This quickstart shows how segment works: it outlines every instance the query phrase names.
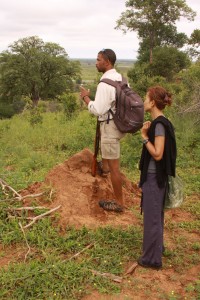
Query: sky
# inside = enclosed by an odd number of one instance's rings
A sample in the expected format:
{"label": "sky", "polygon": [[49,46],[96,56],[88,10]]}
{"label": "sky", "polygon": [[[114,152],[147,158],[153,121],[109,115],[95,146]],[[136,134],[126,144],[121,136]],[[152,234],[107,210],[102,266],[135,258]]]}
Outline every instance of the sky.
{"label": "sky", "polygon": [[[125,34],[120,30],[115,30],[116,22],[120,17],[122,12],[126,11],[125,0],[31,0],[0,0],[0,52],[7,50],[9,45],[18,40],[24,38],[31,36],[37,36],[45,42],[51,42],[56,43],[63,47],[70,58],[96,58],[98,52],[104,48],[112,48],[116,53],[118,59],[136,59],[139,43],[136,32],[129,32]],[[198,13],[194,22],[189,22],[187,19],[181,20],[177,23],[178,32],[183,32],[190,36],[194,29],[200,29],[200,0],[185,0],[188,6]]]}

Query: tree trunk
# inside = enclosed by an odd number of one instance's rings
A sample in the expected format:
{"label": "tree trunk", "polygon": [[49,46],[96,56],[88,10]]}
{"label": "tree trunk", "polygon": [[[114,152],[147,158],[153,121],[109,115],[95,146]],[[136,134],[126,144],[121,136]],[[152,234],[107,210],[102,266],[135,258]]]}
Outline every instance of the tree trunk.
{"label": "tree trunk", "polygon": [[32,103],[33,101],[33,106],[36,107],[37,107],[39,100],[39,93],[36,88],[35,83],[32,88],[31,97]]}
{"label": "tree trunk", "polygon": [[149,63],[152,64],[153,62],[153,55],[154,41],[154,33],[152,32],[151,31],[149,35],[150,47],[150,52]]}
{"label": "tree trunk", "polygon": [[151,65],[153,61],[153,50],[154,49],[150,48],[150,60],[149,61]]}

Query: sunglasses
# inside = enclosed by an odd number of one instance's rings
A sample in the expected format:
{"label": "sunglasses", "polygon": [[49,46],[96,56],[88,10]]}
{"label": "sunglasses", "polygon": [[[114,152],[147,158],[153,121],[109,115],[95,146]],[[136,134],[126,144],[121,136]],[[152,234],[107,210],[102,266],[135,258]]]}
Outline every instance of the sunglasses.
{"label": "sunglasses", "polygon": [[110,61],[110,59],[109,54],[108,54],[106,49],[102,49],[100,52]]}

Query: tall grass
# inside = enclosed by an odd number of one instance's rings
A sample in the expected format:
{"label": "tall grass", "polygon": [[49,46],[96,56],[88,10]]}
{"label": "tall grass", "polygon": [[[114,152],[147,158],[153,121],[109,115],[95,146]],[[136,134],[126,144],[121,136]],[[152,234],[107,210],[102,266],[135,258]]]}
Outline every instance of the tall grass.
{"label": "tall grass", "polygon": [[[56,113],[42,113],[42,123],[32,124],[30,121],[30,114],[15,115],[12,119],[0,121],[0,134],[1,144],[0,153],[1,157],[0,164],[0,176],[15,186],[20,189],[35,181],[39,181],[43,180],[45,175],[53,166],[64,161],[74,154],[85,148],[90,148],[93,152],[96,122],[96,118],[89,114],[87,110],[82,110],[72,118],[68,119],[62,112]],[[177,172],[184,180],[186,184],[185,188],[188,193],[199,192],[200,184],[200,177],[199,173],[200,165],[200,137],[198,132],[198,128],[194,128],[191,118],[181,118],[174,114],[170,118],[174,124],[176,133],[178,154],[177,159]],[[140,134],[138,131],[135,135],[127,134],[121,142],[121,165],[122,169],[133,181],[137,181],[139,177],[138,165],[142,147]]]}
{"label": "tall grass", "polygon": [[3,178],[7,179],[10,183],[15,185],[17,188],[21,188],[34,181],[39,181],[43,179],[46,172],[55,165],[65,160],[75,153],[80,151],[84,148],[87,147],[92,149],[95,135],[95,118],[90,115],[85,111],[79,114],[78,114],[68,121],[63,113],[44,113],[42,116],[42,123],[31,125],[27,116],[27,115],[14,116],[11,120],[4,120],[0,121],[0,130],[1,146],[0,153],[1,157],[0,166],[0,173]]}
{"label": "tall grass", "polygon": [[[103,277],[93,275],[92,270],[111,273],[120,277],[130,261],[135,261],[141,253],[142,235],[141,217],[133,206],[133,213],[138,216],[138,226],[131,226],[125,230],[121,228],[102,227],[95,230],[90,230],[84,227],[78,230],[74,228],[64,228],[61,235],[56,223],[56,217],[53,224],[50,218],[42,219],[26,232],[26,238],[31,250],[25,262],[14,262],[0,270],[0,299],[60,299],[75,300],[82,299],[86,294],[94,289],[102,293],[107,293],[111,294],[120,292],[121,286]],[[30,114],[15,115],[12,119],[0,121],[0,139],[1,143],[0,152],[1,157],[0,164],[0,176],[17,190],[23,188],[36,181],[42,181],[47,173],[52,167],[85,148],[93,149],[95,133],[96,118],[90,115],[87,110],[83,110],[68,120],[62,112],[56,113],[44,113],[39,123],[30,122]],[[200,145],[198,131],[193,127],[190,119],[177,118],[173,120],[176,130],[178,150],[177,171],[184,178],[187,193],[199,193],[199,184],[200,180],[199,169]],[[175,271],[181,274],[191,267],[199,263],[198,253],[200,246],[198,242],[188,241],[180,235],[178,230],[185,231],[187,235],[200,229],[197,217],[199,210],[199,205],[191,200],[184,205],[186,210],[193,214],[194,221],[177,223],[172,220],[167,222],[167,230],[173,231],[173,235],[170,237],[172,245],[178,245],[176,249],[167,251],[164,260],[166,268],[173,266]],[[4,195],[0,192],[0,242],[2,246],[0,250],[0,256],[4,257],[8,246],[18,247],[27,249],[23,233],[20,229],[17,219],[10,219],[8,214],[11,204],[3,200]],[[121,163],[122,169],[132,181],[138,180],[139,176],[138,164],[142,147],[140,133],[133,135],[129,134],[121,142]],[[200,281],[196,280],[187,286],[186,297],[190,298],[198,294]],[[140,284],[149,291],[149,285],[143,279],[140,283],[134,278],[126,282],[126,288],[131,290]],[[155,284],[155,288],[159,289],[159,297],[163,299],[170,299],[168,293]],[[71,259],[71,257],[92,243],[93,247],[85,251],[76,259]]]}

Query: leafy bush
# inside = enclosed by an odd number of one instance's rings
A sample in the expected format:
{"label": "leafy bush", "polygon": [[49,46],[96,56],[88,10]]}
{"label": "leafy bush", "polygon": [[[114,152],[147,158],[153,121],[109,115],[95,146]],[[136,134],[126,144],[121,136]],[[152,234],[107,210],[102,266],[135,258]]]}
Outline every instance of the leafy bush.
{"label": "leafy bush", "polygon": [[63,105],[64,113],[66,116],[66,118],[71,118],[73,116],[77,109],[78,108],[76,96],[74,94],[70,93],[71,94],[64,94],[61,96],[60,97],[60,101],[61,101]]}

